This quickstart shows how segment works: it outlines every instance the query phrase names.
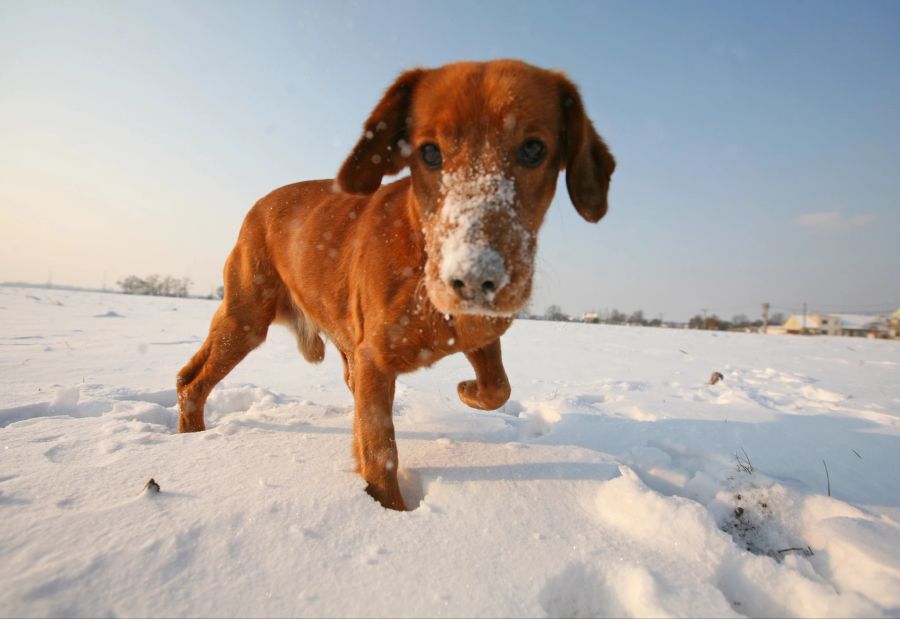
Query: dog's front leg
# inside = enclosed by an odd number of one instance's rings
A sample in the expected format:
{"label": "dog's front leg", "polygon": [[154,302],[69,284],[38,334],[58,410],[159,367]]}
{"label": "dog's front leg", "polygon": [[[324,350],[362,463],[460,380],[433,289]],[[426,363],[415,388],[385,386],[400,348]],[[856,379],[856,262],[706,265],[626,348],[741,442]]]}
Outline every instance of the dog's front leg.
{"label": "dog's front leg", "polygon": [[392,408],[396,376],[377,368],[374,363],[357,355],[352,367],[352,382],[355,401],[354,436],[354,452],[360,473],[368,483],[366,491],[386,508],[405,511],[406,507],[399,488],[397,473],[399,463],[392,417]]}
{"label": "dog's front leg", "polygon": [[481,348],[465,353],[476,373],[476,380],[461,381],[458,385],[458,396],[466,404],[474,408],[485,410],[493,410],[502,406],[509,399],[511,388],[502,361],[500,342],[499,338],[493,342]]}

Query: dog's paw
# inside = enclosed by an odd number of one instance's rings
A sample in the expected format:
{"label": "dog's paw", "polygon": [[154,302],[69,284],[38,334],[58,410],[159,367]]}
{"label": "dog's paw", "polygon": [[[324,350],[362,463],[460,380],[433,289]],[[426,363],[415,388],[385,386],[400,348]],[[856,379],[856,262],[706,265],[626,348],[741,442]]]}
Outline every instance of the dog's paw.
{"label": "dog's paw", "polygon": [[184,414],[180,414],[178,422],[178,432],[183,433],[200,432],[205,431],[205,424],[202,418],[198,419],[189,417]]}
{"label": "dog's paw", "polygon": [[385,508],[397,511],[409,511],[403,497],[399,490],[399,486],[391,491],[373,484],[369,483],[366,488],[366,492],[375,500]]}
{"label": "dog's paw", "polygon": [[505,382],[489,388],[479,387],[476,381],[472,380],[463,381],[458,384],[458,396],[462,402],[471,407],[482,410],[494,410],[499,408],[508,401],[511,391],[509,384]]}

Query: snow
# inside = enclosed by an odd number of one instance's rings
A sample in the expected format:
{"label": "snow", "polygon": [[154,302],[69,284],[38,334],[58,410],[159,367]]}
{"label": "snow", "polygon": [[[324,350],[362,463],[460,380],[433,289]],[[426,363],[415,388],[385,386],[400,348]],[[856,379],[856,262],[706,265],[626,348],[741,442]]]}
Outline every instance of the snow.
{"label": "snow", "polygon": [[[456,383],[473,375],[461,354],[398,381],[395,408],[402,488],[412,512],[385,511],[366,494],[350,458],[351,398],[343,384],[340,357],[330,348],[321,366],[303,362],[288,331],[273,326],[267,343],[248,357],[209,398],[206,433],[178,435],[173,376],[201,342],[216,302],[0,287],[0,515],[0,614],[7,616],[763,616],[898,616],[900,610],[900,348],[897,342],[831,337],[776,336],[517,321],[502,341],[514,398],[498,412],[471,411],[456,399]],[[725,376],[716,386],[707,383],[713,370]],[[826,496],[825,461],[833,496]],[[160,492],[144,488],[153,477]]]}

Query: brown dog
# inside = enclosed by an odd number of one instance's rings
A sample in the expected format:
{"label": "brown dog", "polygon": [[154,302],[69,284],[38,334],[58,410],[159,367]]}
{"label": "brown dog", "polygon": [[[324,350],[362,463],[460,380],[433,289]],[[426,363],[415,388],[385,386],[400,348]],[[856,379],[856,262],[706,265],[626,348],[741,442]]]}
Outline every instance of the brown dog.
{"label": "brown dog", "polygon": [[[397,479],[398,456],[391,416],[396,376],[432,364],[446,355],[462,351],[474,367],[475,379],[458,383],[458,395],[469,407],[494,410],[505,403],[511,392],[502,362],[499,340],[531,293],[537,234],[554,193],[559,170],[565,169],[569,196],[582,218],[596,223],[607,211],[607,192],[615,161],[585,113],[577,88],[564,76],[515,61],[454,64],[435,69],[416,69],[400,75],[366,121],[364,133],[335,179],[298,183],[275,190],[250,209],[224,271],[224,299],[212,320],[208,338],[178,376],[179,432],[204,430],[204,404],[212,388],[265,339],[271,322],[286,324],[296,334],[299,350],[308,361],[320,362],[324,355],[323,332],[339,350],[344,363],[344,378],[355,399],[353,452],[369,493],[385,507],[405,510]],[[382,186],[382,178],[409,166],[410,176]]]}

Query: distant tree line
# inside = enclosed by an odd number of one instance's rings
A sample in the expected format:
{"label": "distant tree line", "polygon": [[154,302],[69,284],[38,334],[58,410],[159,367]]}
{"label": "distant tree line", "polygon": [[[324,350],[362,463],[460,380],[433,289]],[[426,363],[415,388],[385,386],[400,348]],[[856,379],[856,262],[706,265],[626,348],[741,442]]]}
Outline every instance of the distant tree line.
{"label": "distant tree line", "polygon": [[[716,330],[725,331],[735,329],[742,329],[759,328],[763,326],[763,321],[759,319],[751,321],[745,314],[734,315],[730,321],[721,318],[714,314],[710,316],[705,317],[698,314],[692,317],[688,323],[688,327],[693,329]],[[769,325],[780,325],[784,323],[785,319],[783,314],[779,313],[774,313],[769,320]]]}
{"label": "distant tree line", "polygon": [[581,318],[573,318],[564,313],[559,305],[550,305],[545,311],[542,316],[536,315],[524,315],[523,317],[540,320],[559,321],[576,321],[592,323],[611,324],[622,324],[648,326],[661,326],[663,321],[659,318],[645,319],[643,310],[638,310],[629,314],[627,314],[616,309],[604,314],[587,314]]}
{"label": "distant tree line", "polygon": [[[539,320],[558,321],[576,321],[601,324],[659,327],[664,325],[662,317],[649,319],[645,317],[643,310],[637,310],[629,314],[615,309],[608,312],[598,313],[587,313],[581,318],[573,318],[564,313],[559,305],[554,304],[547,307],[543,315],[533,315],[527,312],[520,313],[519,317]],[[748,329],[757,329],[763,326],[763,321],[759,319],[751,321],[745,314],[734,315],[731,320],[725,320],[714,314],[710,316],[697,315],[688,320],[687,327],[694,329],[717,330]],[[779,312],[770,316],[769,325],[779,325],[784,323],[784,316]],[[677,326],[673,323],[665,323],[669,326]]]}
{"label": "distant tree line", "polygon": [[123,293],[154,296],[187,297],[192,283],[188,277],[178,278],[170,276],[162,277],[154,274],[143,278],[131,275],[117,282]]}
{"label": "distant tree line", "polygon": [[569,317],[563,313],[561,307],[557,305],[550,305],[546,310],[544,314],[543,319],[551,321],[568,321]]}

